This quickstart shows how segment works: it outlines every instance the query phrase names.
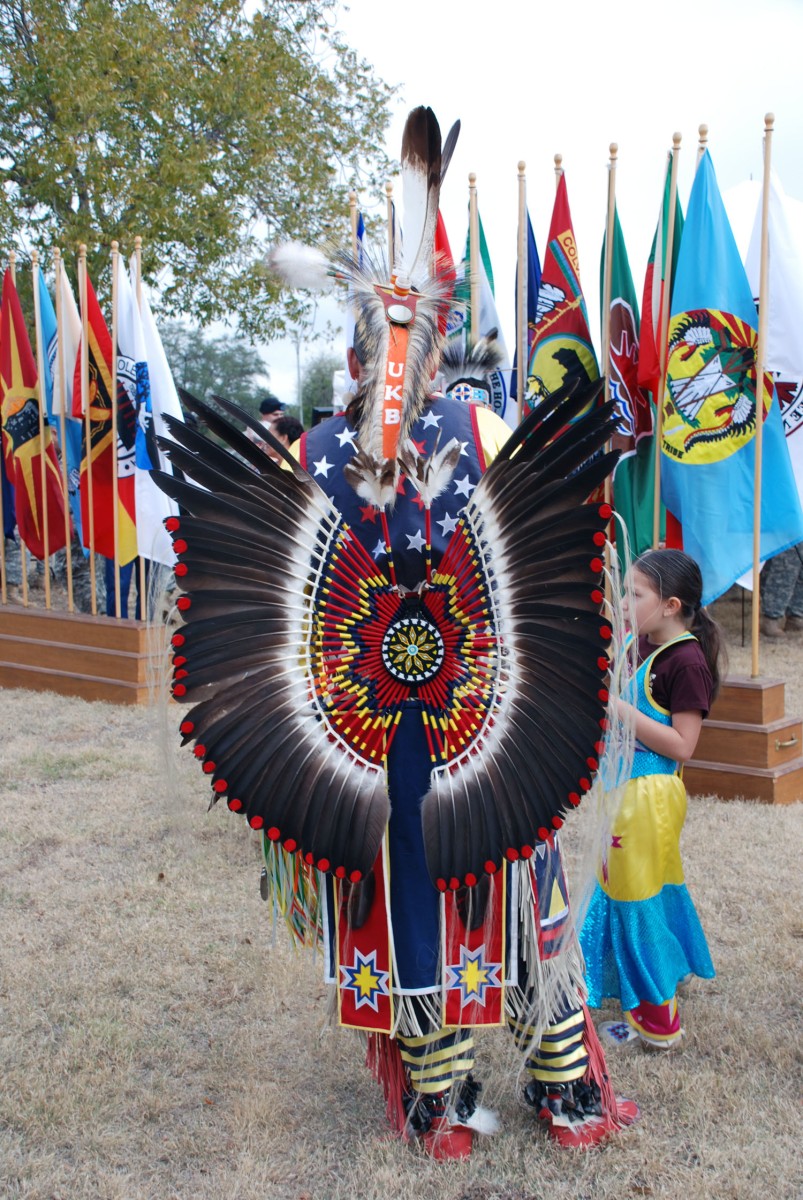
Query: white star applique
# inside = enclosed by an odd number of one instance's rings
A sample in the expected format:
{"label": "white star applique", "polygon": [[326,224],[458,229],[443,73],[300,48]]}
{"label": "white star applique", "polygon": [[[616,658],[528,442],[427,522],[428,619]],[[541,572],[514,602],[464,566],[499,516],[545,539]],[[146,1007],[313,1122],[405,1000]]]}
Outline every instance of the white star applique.
{"label": "white star applique", "polygon": [[380,539],[377,544],[372,553],[374,558],[377,559],[381,556],[387,554],[385,543],[383,539]]}
{"label": "white star applique", "polygon": [[460,456],[467,456],[468,454],[467,445],[468,447],[468,442],[460,442]]}
{"label": "white star applique", "polygon": [[353,447],[356,434],[356,430],[351,430],[346,428],[341,432],[336,435],[336,436],[341,448],[347,444]]}
{"label": "white star applique", "polygon": [[426,544],[425,539],[422,535],[420,529],[413,535],[407,535],[408,545],[407,549],[416,550],[421,552]]}
{"label": "white star applique", "polygon": [[454,532],[457,524],[457,518],[448,514],[443,518],[445,519],[435,522],[442,528],[442,534],[445,536]]}
{"label": "white star applique", "polygon": [[314,462],[314,475],[318,476],[321,475],[326,478],[328,478],[328,474],[334,464],[328,463],[325,454],[322,459]]}
{"label": "white star applique", "polygon": [[476,485],[470,482],[468,473],[467,472],[461,480],[455,480],[455,491],[456,495],[462,495],[468,498],[471,492],[475,489]]}
{"label": "white star applique", "polygon": [[433,427],[438,428],[439,424],[442,419],[442,415],[436,415],[430,409],[424,416],[422,424],[423,428]]}

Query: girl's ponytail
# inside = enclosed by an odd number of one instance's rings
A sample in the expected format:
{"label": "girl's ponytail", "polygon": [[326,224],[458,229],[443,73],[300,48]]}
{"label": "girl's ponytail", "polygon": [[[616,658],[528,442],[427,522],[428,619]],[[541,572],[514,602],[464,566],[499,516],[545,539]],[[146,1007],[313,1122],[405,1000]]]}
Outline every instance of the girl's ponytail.
{"label": "girl's ponytail", "polygon": [[712,701],[716,698],[719,692],[721,683],[728,670],[727,654],[721,627],[709,614],[706,608],[700,607],[694,613],[690,631],[698,640],[711,672],[713,682]]}

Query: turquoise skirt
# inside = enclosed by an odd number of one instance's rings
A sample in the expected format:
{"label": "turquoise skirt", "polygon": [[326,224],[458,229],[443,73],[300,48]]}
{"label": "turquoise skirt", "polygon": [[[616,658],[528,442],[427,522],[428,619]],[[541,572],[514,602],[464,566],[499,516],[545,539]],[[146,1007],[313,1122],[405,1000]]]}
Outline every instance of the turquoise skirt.
{"label": "turquoise skirt", "polygon": [[712,979],[715,974],[706,940],[696,910],[685,885],[666,884],[657,895],[645,900],[613,901],[597,882],[579,940],[585,960],[589,1006],[598,1008],[605,997],[618,997],[624,1011],[636,1008],[641,1001],[662,1005],[674,996],[679,982],[690,974]]}

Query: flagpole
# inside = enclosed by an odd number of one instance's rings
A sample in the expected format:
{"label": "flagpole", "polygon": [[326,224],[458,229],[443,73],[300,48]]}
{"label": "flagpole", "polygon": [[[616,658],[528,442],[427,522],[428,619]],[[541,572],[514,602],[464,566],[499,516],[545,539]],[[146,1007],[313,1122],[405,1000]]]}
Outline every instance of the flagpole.
{"label": "flagpole", "polygon": [[519,424],[523,417],[524,396],[528,367],[527,290],[528,286],[527,239],[526,179],[525,174],[526,163],[522,160],[518,164],[518,240],[517,303],[517,419]]}
{"label": "flagpole", "polygon": [[87,296],[88,298],[86,256],[87,246],[82,242],[79,246],[78,272],[82,330],[81,351],[81,399],[84,422],[84,430],[86,457],[87,504],[89,521],[89,546],[91,605],[91,612],[94,617],[97,613],[95,546],[95,532],[92,461],[91,420],[89,399],[88,324]]}
{"label": "flagpole", "polygon": [[38,251],[33,248],[31,257],[32,265],[32,280],[34,304],[34,324],[39,397],[38,416],[40,447],[40,480],[42,496],[42,521],[44,558],[45,610],[51,609],[49,522],[47,499],[47,461],[46,454],[44,409],[46,390],[42,341],[41,310],[39,291],[39,266]]}
{"label": "flagpole", "polygon": [[60,250],[57,246],[53,251],[55,278],[57,336],[57,358],[56,369],[59,382],[60,406],[59,423],[62,449],[61,466],[65,505],[66,570],[67,578],[68,610],[71,614],[74,610],[71,538],[66,429],[66,398],[67,394],[64,355],[63,322],[61,290],[63,266]]}
{"label": "flagpole", "polygon": [[[22,601],[24,607],[28,607],[29,602],[28,589],[28,580],[27,549],[20,533],[19,541],[20,546],[21,581]],[[9,268],[12,282],[16,290],[16,252],[13,248],[9,254]]]}
{"label": "flagpole", "polygon": [[554,166],[556,181],[556,191],[560,183],[560,180],[563,174],[562,161],[562,154],[558,153],[554,155]]}
{"label": "flagpole", "polygon": [[769,312],[768,269],[769,265],[768,226],[770,195],[771,148],[774,121],[774,114],[768,112],[765,116],[764,149],[764,163],[760,257],[759,312],[758,334],[756,356],[756,422],[755,453],[752,606],[751,620],[752,658],[751,674],[754,679],[759,676],[760,550],[762,488],[762,463],[764,416],[763,408],[764,394],[763,386]]}
{"label": "flagpole", "polygon": [[671,283],[677,188],[678,157],[682,135],[677,131],[673,136],[672,162],[671,166],[665,261],[666,271],[670,277],[668,290],[663,277],[661,283],[659,361],[659,385],[656,408],[654,459],[653,548],[657,548],[660,540],[661,453],[664,394],[666,386],[667,362],[667,343],[671,301]]}
{"label": "flagpole", "polygon": [[476,180],[476,174],[472,172],[468,175],[469,185],[469,243],[470,265],[470,341],[472,346],[476,346],[480,335],[480,318],[479,231]]}
{"label": "flagpole", "polygon": [[388,265],[390,274],[393,275],[394,265],[394,253],[395,255],[393,220],[393,203],[392,199],[393,189],[393,185],[391,181],[387,181],[385,185],[387,216],[387,234],[388,256]]}
{"label": "flagpole", "polygon": [[358,223],[357,202],[358,200],[356,191],[350,191],[349,196],[352,255],[356,262],[358,249],[357,227]]}
{"label": "flagpole", "polygon": [[[146,602],[146,584],[145,559],[142,554],[138,552],[140,616],[140,620],[150,620],[150,607]],[[138,235],[134,238],[135,252],[135,291],[137,310],[141,314],[142,298],[141,258],[142,252],[142,237]]]}
{"label": "flagpole", "polygon": [[[604,399],[606,403],[610,401],[610,314],[612,283],[611,277],[612,273],[614,230],[616,204],[615,193],[618,146],[615,142],[609,145],[610,158],[608,169],[608,204],[607,211],[603,295],[602,352],[604,388]],[[610,474],[605,477],[604,488],[604,497],[607,504],[611,504],[611,479]],[[610,449],[610,439],[606,448]]]}
{"label": "flagpole", "polygon": [[[5,517],[2,490],[2,485],[0,482],[0,601],[3,605],[7,605],[7,576],[5,543],[6,539],[5,530]],[[0,454],[3,458],[3,467],[5,470],[5,453],[2,429],[2,412],[0,408]],[[11,479],[8,484],[11,485]]]}
{"label": "flagpole", "polygon": [[112,480],[113,512],[113,539],[115,598],[115,618],[121,619],[121,587],[119,553],[119,487],[117,446],[118,432],[117,377],[118,309],[118,282],[117,277],[119,253],[119,245],[117,241],[111,241],[112,292],[112,365],[111,388]]}
{"label": "flagpole", "polygon": [[699,139],[697,151],[696,167],[698,166],[707,148],[708,134],[708,125],[704,123],[699,125],[698,129]]}

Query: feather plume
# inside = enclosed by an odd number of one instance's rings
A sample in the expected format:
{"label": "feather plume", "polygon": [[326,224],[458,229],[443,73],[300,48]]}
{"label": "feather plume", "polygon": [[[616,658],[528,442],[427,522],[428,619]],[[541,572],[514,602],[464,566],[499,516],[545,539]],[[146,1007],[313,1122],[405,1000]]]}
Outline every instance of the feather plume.
{"label": "feather plume", "polygon": [[401,155],[405,234],[404,250],[398,273],[405,276],[416,288],[425,283],[429,275],[438,209],[442,160],[440,131],[437,120],[431,108],[420,106],[409,113],[403,134]]}
{"label": "feather plume", "polygon": [[333,272],[328,257],[320,250],[295,241],[291,241],[273,247],[267,257],[268,267],[291,287],[320,291],[330,290],[333,283]]}
{"label": "feather plume", "polygon": [[441,159],[440,183],[442,184],[452,157],[459,135],[461,127],[461,123],[458,119],[451,127],[443,144]]}
{"label": "feather plume", "polygon": [[361,498],[378,508],[393,508],[400,471],[398,461],[391,459],[376,458],[360,446],[343,468],[343,473],[346,480]]}
{"label": "feather plume", "polygon": [[410,481],[421,497],[426,507],[431,507],[432,503],[445,489],[450,481],[461,454],[461,444],[458,439],[452,438],[442,450],[438,451],[439,433],[430,456],[424,457],[419,454],[413,442],[409,440],[398,456],[403,469]]}

